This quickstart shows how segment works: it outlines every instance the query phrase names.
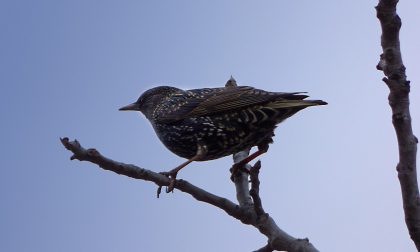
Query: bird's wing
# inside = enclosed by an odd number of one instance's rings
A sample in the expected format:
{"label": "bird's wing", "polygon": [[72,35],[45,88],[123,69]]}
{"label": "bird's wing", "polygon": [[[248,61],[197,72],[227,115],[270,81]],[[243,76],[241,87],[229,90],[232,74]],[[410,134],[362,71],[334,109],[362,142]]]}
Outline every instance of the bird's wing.
{"label": "bird's wing", "polygon": [[[283,106],[287,106],[287,101],[293,101],[294,103],[307,97],[306,95],[302,95],[299,93],[291,93],[269,92],[251,87],[247,86],[240,86],[238,87],[234,87],[211,89],[206,89],[208,92],[202,92],[197,95],[185,96],[184,95],[182,105],[173,110],[168,110],[158,116],[158,121],[165,122],[171,122],[191,117],[207,116],[213,114],[226,112],[246,108],[251,106],[273,102],[284,102]],[[193,94],[195,90],[190,90]]]}

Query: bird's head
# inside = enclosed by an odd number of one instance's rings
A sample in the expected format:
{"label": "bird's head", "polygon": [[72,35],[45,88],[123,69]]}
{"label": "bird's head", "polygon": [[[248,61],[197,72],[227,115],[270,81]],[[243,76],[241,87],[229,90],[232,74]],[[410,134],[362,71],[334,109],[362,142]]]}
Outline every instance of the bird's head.
{"label": "bird's head", "polygon": [[143,113],[148,119],[152,119],[153,112],[156,107],[163,99],[167,97],[173,93],[181,91],[180,89],[174,87],[166,86],[157,86],[159,87],[152,88],[146,91],[140,96],[136,102],[120,108],[119,111],[139,111]]}

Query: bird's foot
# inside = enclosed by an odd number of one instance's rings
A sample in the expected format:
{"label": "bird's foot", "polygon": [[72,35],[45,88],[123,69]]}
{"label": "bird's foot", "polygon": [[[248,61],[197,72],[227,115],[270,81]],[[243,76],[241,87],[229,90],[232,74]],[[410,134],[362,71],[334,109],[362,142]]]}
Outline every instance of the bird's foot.
{"label": "bird's foot", "polygon": [[160,174],[165,176],[169,178],[170,180],[170,182],[166,189],[166,193],[173,192],[173,191],[175,187],[176,179],[178,171],[175,169],[172,170],[168,172],[160,172]]}
{"label": "bird's foot", "polygon": [[234,182],[234,178],[238,175],[240,171],[244,172],[248,174],[251,172],[244,166],[248,163],[243,163],[241,160],[240,162],[233,164],[230,170],[231,171],[231,175],[230,178],[232,182]]}
{"label": "bird's foot", "polygon": [[267,139],[265,142],[264,142],[258,145],[258,150],[262,153],[266,153],[268,151],[269,147],[269,143],[272,143],[273,142],[272,138]]}
{"label": "bird's foot", "polygon": [[231,169],[232,174],[231,176],[231,180],[234,181],[234,177],[238,172],[240,170],[244,171],[248,173],[249,173],[249,170],[244,166],[247,164],[251,161],[253,160],[264,153],[268,150],[268,143],[267,145],[263,145],[258,147],[262,149],[260,149],[255,152],[242,160],[234,164]]}

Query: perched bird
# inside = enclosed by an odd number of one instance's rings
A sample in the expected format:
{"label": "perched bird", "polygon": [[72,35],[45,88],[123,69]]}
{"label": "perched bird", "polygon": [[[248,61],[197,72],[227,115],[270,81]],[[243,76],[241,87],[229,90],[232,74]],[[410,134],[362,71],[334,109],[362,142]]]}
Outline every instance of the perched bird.
{"label": "perched bird", "polygon": [[123,111],[129,110],[142,112],[151,123],[158,137],[167,148],[179,156],[189,160],[164,175],[171,177],[172,188],[178,171],[193,161],[203,161],[215,159],[236,153],[257,145],[259,150],[238,164],[243,165],[268,150],[268,144],[273,142],[272,139],[276,125],[303,109],[310,106],[323,105],[328,104],[321,100],[303,100],[309,96],[296,92],[292,93],[278,92],[270,92],[247,86],[228,85],[229,80],[226,87],[216,88],[206,88],[186,90],[168,86],[160,86],[148,90],[141,95],[136,102],[119,109]]}

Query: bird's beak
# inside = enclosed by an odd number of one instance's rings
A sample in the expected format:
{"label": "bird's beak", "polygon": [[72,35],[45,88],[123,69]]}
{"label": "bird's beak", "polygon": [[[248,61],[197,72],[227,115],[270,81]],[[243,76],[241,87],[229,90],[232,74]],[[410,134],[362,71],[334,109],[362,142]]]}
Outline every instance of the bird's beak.
{"label": "bird's beak", "polygon": [[138,104],[137,103],[134,103],[130,104],[126,106],[120,108],[119,110],[122,111],[138,111],[140,109]]}

